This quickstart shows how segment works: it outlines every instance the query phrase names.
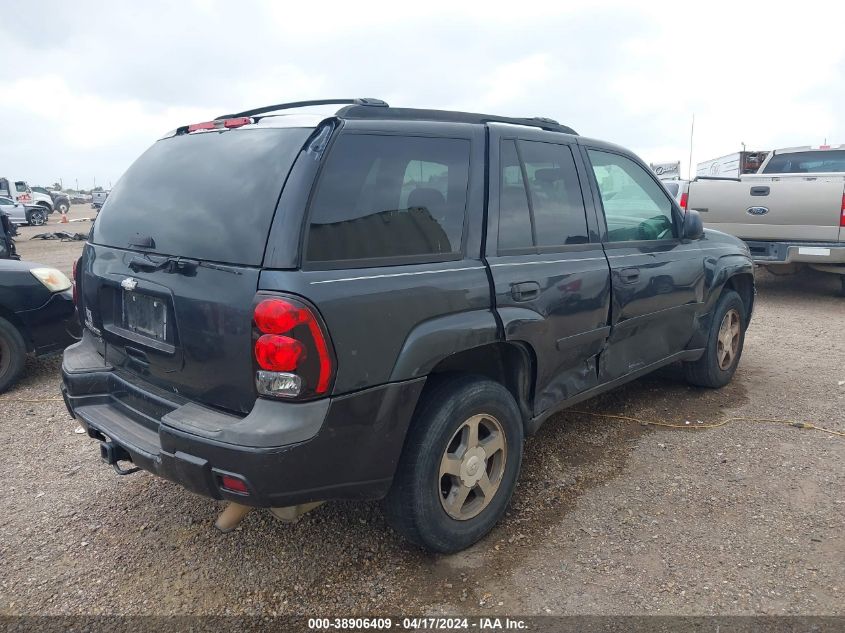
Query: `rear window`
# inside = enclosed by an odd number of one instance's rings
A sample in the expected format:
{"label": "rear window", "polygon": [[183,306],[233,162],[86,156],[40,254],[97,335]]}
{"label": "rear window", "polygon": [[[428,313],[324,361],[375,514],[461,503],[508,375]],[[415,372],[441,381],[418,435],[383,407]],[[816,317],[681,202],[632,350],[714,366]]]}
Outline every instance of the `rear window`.
{"label": "rear window", "polygon": [[663,182],[664,185],[669,193],[673,196],[677,196],[679,189],[679,183],[675,182]]}
{"label": "rear window", "polygon": [[464,139],[392,136],[365,134],[349,134],[339,137],[328,158],[319,181],[311,209],[306,258],[311,262],[341,262],[376,260],[419,261],[450,258],[460,253],[467,196],[470,142]]}
{"label": "rear window", "polygon": [[763,172],[768,174],[787,173],[818,173],[845,172],[845,150],[821,150],[817,151],[795,152],[774,155],[766,166]]}
{"label": "rear window", "polygon": [[260,265],[276,205],[287,173],[312,129],[308,128],[247,129],[184,135],[160,140],[135,161],[110,192],[94,226],[93,241],[98,244],[135,249],[132,245],[146,237],[152,238],[154,247],[145,251],[234,264]]}

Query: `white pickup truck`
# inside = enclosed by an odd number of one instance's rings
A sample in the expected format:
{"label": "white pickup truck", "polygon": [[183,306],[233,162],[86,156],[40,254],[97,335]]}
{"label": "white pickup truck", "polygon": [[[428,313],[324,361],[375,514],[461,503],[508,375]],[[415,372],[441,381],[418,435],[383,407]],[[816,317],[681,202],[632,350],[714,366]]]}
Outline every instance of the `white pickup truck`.
{"label": "white pickup truck", "polygon": [[789,148],[770,152],[757,172],[734,178],[718,178],[698,177],[689,185],[688,208],[699,211],[706,226],[739,237],[746,242],[756,263],[763,266],[780,267],[796,264],[806,264],[817,270],[839,274],[845,295],[845,145]]}

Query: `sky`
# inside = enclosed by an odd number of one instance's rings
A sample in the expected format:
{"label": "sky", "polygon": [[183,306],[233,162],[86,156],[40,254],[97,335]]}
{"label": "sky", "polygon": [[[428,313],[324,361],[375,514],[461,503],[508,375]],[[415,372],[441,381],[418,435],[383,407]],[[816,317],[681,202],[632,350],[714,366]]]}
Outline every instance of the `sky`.
{"label": "sky", "polygon": [[0,174],[47,186],[60,180],[66,188],[110,187],[143,150],[171,129],[229,112],[280,102],[333,97],[378,97],[395,106],[455,109],[514,116],[546,116],[571,126],[581,134],[628,146],[648,162],[681,161],[684,175],[689,161],[691,120],[694,114],[693,164],[742,149],[760,149],[845,142],[845,2],[807,3],[693,2],[508,2],[372,1],[360,3],[187,0],[165,2],[0,0],[0,58],[5,78],[0,96]]}

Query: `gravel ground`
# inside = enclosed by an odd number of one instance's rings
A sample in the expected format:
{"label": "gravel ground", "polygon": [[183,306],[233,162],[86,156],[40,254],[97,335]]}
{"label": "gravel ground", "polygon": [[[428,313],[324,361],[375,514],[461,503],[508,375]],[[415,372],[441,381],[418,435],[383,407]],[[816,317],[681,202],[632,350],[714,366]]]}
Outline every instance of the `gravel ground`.
{"label": "gravel ground", "polygon": [[[291,527],[277,522],[266,512],[252,512],[235,532],[223,536],[211,526],[222,504],[187,493],[178,486],[143,473],[121,478],[100,462],[96,443],[78,433],[58,396],[60,359],[29,360],[24,380],[0,399],[0,441],[5,449],[0,468],[6,492],[0,526],[0,615],[19,614],[415,614],[845,614],[845,438],[783,425],[739,421],[713,430],[663,429],[590,416],[588,412],[697,424],[730,416],[772,417],[808,421],[844,432],[845,388],[845,303],[834,277],[807,273],[779,279],[760,272],[758,305],[735,382],[719,392],[688,388],[673,367],[555,417],[528,443],[520,482],[508,515],[486,539],[466,552],[450,556],[431,556],[409,547],[387,528],[376,503],[335,503],[322,506]],[[22,228],[19,249],[23,257],[69,269],[82,244],[28,241],[40,229]],[[50,225],[46,228],[87,231],[89,224]],[[72,217],[94,213],[82,206],[73,209]]]}

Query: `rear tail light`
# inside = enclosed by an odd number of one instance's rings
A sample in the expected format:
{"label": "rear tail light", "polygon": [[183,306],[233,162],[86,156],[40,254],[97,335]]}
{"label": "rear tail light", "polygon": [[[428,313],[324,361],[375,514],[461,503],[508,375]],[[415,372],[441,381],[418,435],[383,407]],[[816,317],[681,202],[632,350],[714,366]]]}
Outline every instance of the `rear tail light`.
{"label": "rear tail light", "polygon": [[72,297],[74,305],[78,305],[79,279],[79,273],[81,258],[78,258],[74,263],[72,271]]}
{"label": "rear tail light", "polygon": [[255,356],[260,367],[267,370],[283,372],[294,371],[306,355],[304,344],[290,337],[271,334],[263,334],[255,344]]}
{"label": "rear tail light", "polygon": [[683,192],[681,196],[679,204],[681,208],[685,211],[687,210],[688,202],[688,194],[687,192]]}
{"label": "rear tail light", "polygon": [[261,395],[276,397],[305,399],[327,395],[335,368],[326,330],[315,309],[300,300],[285,296],[258,295],[253,315],[253,345],[256,364],[256,387]]}

